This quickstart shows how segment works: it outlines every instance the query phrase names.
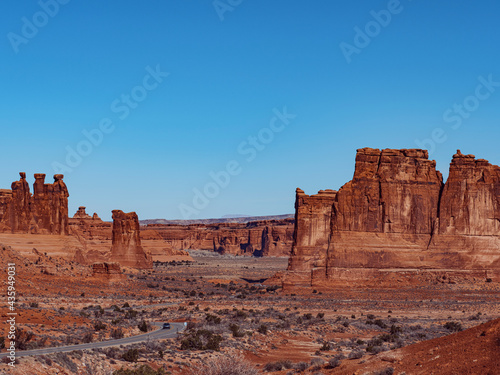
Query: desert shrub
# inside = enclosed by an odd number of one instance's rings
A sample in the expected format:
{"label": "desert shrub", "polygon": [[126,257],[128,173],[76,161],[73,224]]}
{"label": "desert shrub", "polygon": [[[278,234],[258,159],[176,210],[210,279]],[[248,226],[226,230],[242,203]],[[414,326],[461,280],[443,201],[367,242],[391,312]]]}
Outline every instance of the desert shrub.
{"label": "desert shrub", "polygon": [[268,330],[268,329],[267,325],[263,324],[261,324],[257,330],[260,333],[266,335]]}
{"label": "desert shrub", "polygon": [[131,319],[135,318],[138,314],[139,313],[135,310],[131,309],[132,310],[129,310],[125,313],[124,318],[127,319]]}
{"label": "desert shrub", "polygon": [[320,370],[325,363],[325,360],[321,358],[312,358],[310,362],[311,366],[313,366],[313,367],[312,371],[316,371]]}
{"label": "desert shrub", "polygon": [[19,350],[25,350],[29,349],[28,347],[29,343],[34,337],[34,333],[30,331],[26,331],[19,327],[17,327],[15,332],[15,336],[16,348]]}
{"label": "desert shrub", "polygon": [[473,315],[468,318],[470,320],[480,320],[480,316],[482,315],[481,312],[476,313],[478,314]]}
{"label": "desert shrub", "polygon": [[451,331],[456,332],[462,331],[463,329],[460,323],[458,322],[453,321],[451,322],[447,322],[444,324],[444,328]]}
{"label": "desert shrub", "polygon": [[354,350],[349,354],[348,359],[358,359],[363,357],[363,352],[360,350]]}
{"label": "desert shrub", "polygon": [[233,337],[244,337],[245,335],[246,334],[242,331],[240,331],[240,327],[238,325],[234,324],[230,324],[229,329],[231,330]]}
{"label": "desert shrub", "polygon": [[240,356],[233,357],[225,356],[220,356],[222,357],[211,358],[205,361],[205,363],[199,368],[191,370],[188,374],[191,375],[258,375],[259,371],[246,361]]}
{"label": "desert shrub", "polygon": [[248,316],[248,314],[242,310],[237,310],[235,316],[237,318],[242,319],[246,319]]}
{"label": "desert shrub", "polygon": [[375,318],[375,315],[371,314],[368,314],[367,317],[367,319],[372,320],[376,319]]}
{"label": "desert shrub", "polygon": [[120,339],[124,337],[124,335],[123,331],[121,327],[119,327],[117,328],[112,330],[111,333],[111,337],[115,339]]}
{"label": "desert shrub", "polygon": [[181,342],[181,350],[211,350],[220,351],[220,344],[223,338],[219,335],[215,334],[212,331],[204,329],[194,331],[190,331]]}
{"label": "desert shrub", "polygon": [[62,366],[75,373],[77,373],[78,369],[78,368],[77,364],[72,361],[68,356],[66,353],[56,353],[55,356],[55,361]]}
{"label": "desert shrub", "polygon": [[205,319],[208,324],[214,324],[214,325],[222,323],[221,322],[221,318],[215,315],[210,314],[206,314],[206,315]]}
{"label": "desert shrub", "polygon": [[130,349],[123,353],[122,357],[125,361],[132,362],[137,362],[139,356],[139,352],[138,349]]}
{"label": "desert shrub", "polygon": [[148,325],[145,320],[142,320],[140,324],[138,326],[139,330],[143,332],[148,332],[149,329]]}
{"label": "desert shrub", "polygon": [[373,374],[376,375],[393,375],[394,373],[394,369],[391,367],[389,367],[382,370],[377,371]]}
{"label": "desert shrub", "polygon": [[149,366],[145,364],[142,365],[134,369],[130,369],[120,368],[120,369],[113,372],[113,375],[164,375],[165,371],[161,368],[156,371],[152,368]]}
{"label": "desert shrub", "polygon": [[387,328],[387,326],[381,319],[377,319],[372,323],[378,326],[383,329]]}
{"label": "desert shrub", "polygon": [[316,317],[319,319],[323,319],[325,314],[322,312],[320,313],[318,313]]}
{"label": "desert shrub", "polygon": [[289,360],[279,360],[281,361],[267,363],[264,367],[264,371],[269,372],[282,371],[280,370],[290,369],[294,368],[294,364]]}
{"label": "desert shrub", "polygon": [[346,357],[342,354],[339,354],[329,360],[327,365],[326,368],[331,369],[333,369],[341,365],[341,360],[345,358]]}
{"label": "desert shrub", "polygon": [[30,305],[31,308],[38,308],[39,306],[40,305],[36,302],[31,302]]}
{"label": "desert shrub", "polygon": [[298,371],[303,371],[307,370],[310,366],[310,364],[306,362],[299,362],[294,365],[294,369],[296,369]]}
{"label": "desert shrub", "polygon": [[91,343],[93,340],[93,336],[92,332],[87,332],[82,339],[82,342],[85,343]]}
{"label": "desert shrub", "polygon": [[331,344],[328,342],[324,342],[322,346],[321,346],[319,350],[322,351],[330,351],[332,348]]}
{"label": "desert shrub", "polygon": [[48,366],[52,366],[53,361],[52,360],[50,357],[46,356],[40,356],[40,359],[44,361]]}
{"label": "desert shrub", "polygon": [[94,322],[94,327],[95,331],[98,331],[106,329],[106,325],[103,322],[99,321],[95,321],[97,322]]}
{"label": "desert shrub", "polygon": [[6,348],[5,347],[5,338],[6,337],[2,336],[0,338],[0,349]]}
{"label": "desert shrub", "polygon": [[121,307],[124,308],[129,308],[130,306],[128,302],[125,302],[123,306]]}

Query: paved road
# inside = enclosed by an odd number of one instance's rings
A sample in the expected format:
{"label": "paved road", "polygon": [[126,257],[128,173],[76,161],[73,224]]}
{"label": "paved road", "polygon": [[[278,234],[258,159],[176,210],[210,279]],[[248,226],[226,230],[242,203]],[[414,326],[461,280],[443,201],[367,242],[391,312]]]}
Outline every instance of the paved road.
{"label": "paved road", "polygon": [[[76,345],[55,347],[22,351],[16,351],[16,357],[30,356],[51,354],[61,352],[68,352],[76,350],[84,350],[109,347],[116,346],[133,344],[134,343],[147,342],[151,340],[173,338],[177,336],[177,333],[185,329],[184,323],[171,323],[171,329],[161,329],[162,323],[151,323],[158,328],[157,329],[148,333],[120,339]],[[4,353],[0,353],[0,358],[6,357],[10,354],[6,352]]]}

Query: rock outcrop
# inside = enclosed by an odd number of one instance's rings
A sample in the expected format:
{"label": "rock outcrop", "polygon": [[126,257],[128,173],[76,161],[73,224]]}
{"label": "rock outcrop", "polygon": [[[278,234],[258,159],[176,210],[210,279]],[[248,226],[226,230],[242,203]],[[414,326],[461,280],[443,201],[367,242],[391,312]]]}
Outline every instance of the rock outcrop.
{"label": "rock outcrop", "polygon": [[152,268],[152,259],[144,250],[141,245],[140,230],[140,225],[136,212],[126,213],[120,210],[112,210],[113,223],[111,255],[110,261],[118,263],[122,266],[137,268]]}
{"label": "rock outcrop", "polygon": [[21,179],[13,183],[10,190],[0,190],[0,231],[4,232],[21,233],[31,233],[68,235],[68,190],[63,180],[63,175],[58,174],[54,175],[54,184],[45,184],[45,174],[35,174],[34,192],[31,195],[25,172],[20,172]]}
{"label": "rock outcrop", "polygon": [[500,279],[500,168],[472,155],[462,155],[459,150],[453,157],[447,182],[443,184],[441,173],[435,169],[435,162],[428,160],[428,151],[415,149],[405,150],[382,150],[366,148],[357,151],[354,177],[337,192],[332,190],[320,191],[317,195],[309,196],[298,188],[296,194],[296,221],[292,254],[283,284],[319,285],[344,279],[348,280],[372,278],[398,270],[417,272],[434,270],[441,275],[443,270],[474,277]]}
{"label": "rock outcrop", "polygon": [[117,281],[125,279],[126,277],[122,272],[120,264],[116,263],[110,263],[105,262],[101,263],[96,263],[92,264],[92,276],[100,279],[104,279],[108,281]]}

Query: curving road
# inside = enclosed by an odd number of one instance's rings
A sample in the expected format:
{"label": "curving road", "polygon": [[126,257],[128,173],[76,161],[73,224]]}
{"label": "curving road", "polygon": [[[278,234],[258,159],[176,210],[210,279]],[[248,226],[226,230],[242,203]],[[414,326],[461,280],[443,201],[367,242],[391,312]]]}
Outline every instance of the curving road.
{"label": "curving road", "polygon": [[[180,332],[185,329],[185,323],[171,323],[171,329],[162,329],[161,327],[163,323],[151,323],[158,328],[157,329],[148,333],[143,334],[120,339],[74,345],[47,348],[22,351],[16,351],[16,357],[30,356],[51,354],[61,352],[70,352],[76,350],[85,350],[132,344],[137,343],[160,339],[175,338],[178,332]],[[0,358],[6,357],[10,354],[6,352],[0,354]]]}

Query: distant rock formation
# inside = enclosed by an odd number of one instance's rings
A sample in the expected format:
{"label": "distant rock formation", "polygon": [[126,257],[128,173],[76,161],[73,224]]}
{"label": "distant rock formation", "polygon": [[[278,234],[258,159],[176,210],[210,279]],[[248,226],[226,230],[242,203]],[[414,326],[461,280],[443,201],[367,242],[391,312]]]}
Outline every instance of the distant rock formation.
{"label": "distant rock formation", "polygon": [[86,207],[84,206],[80,206],[77,211],[73,216],[74,219],[92,219],[92,217],[86,213]]}
{"label": "distant rock formation", "polygon": [[118,263],[122,266],[137,268],[152,268],[152,259],[143,249],[141,245],[139,218],[135,212],[125,213],[120,210],[112,210],[113,223],[111,255],[110,261]]}
{"label": "distant rock formation", "polygon": [[296,220],[292,253],[283,285],[320,285],[335,281],[374,278],[395,269],[439,271],[448,270],[454,273],[472,277],[500,279],[500,167],[492,165],[483,159],[476,160],[473,155],[463,155],[459,150],[453,157],[447,182],[443,184],[441,173],[435,169],[435,161],[428,160],[428,151],[418,149],[384,150],[366,148],[357,150],[354,178],[338,191],[328,190],[309,196],[298,188],[296,194]]}
{"label": "distant rock formation", "polygon": [[277,220],[256,221],[245,223],[228,223],[206,224],[176,225],[148,224],[142,231],[144,239],[163,239],[171,249],[180,250],[188,249],[199,250],[211,250],[222,254],[260,256],[289,256],[293,240],[293,219]]}
{"label": "distant rock formation", "polygon": [[54,184],[44,184],[45,174],[35,174],[34,192],[31,196],[25,173],[20,171],[20,180],[13,183],[10,190],[0,190],[0,231],[4,232],[21,233],[31,233],[68,235],[68,190],[63,180],[63,175],[58,174],[54,175]]}

